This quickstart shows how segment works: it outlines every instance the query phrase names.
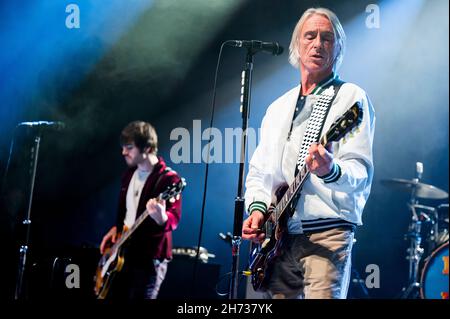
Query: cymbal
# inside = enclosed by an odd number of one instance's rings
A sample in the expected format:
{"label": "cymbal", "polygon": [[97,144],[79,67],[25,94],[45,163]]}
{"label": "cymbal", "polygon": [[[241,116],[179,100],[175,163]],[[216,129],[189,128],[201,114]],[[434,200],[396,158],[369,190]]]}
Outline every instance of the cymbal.
{"label": "cymbal", "polygon": [[420,198],[431,199],[444,199],[448,197],[448,193],[445,191],[434,186],[412,180],[408,180],[402,179],[395,178],[391,179],[386,179],[381,181],[381,183],[387,186],[395,188],[402,191],[410,192],[416,186],[416,192],[415,196]]}

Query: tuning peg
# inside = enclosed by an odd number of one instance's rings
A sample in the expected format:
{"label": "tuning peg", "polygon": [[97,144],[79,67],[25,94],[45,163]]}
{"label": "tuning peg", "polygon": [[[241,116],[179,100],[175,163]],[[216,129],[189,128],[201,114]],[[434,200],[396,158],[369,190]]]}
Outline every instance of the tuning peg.
{"label": "tuning peg", "polygon": [[352,132],[350,132],[349,135],[350,138],[353,138],[354,137],[354,133]]}
{"label": "tuning peg", "polygon": [[344,144],[346,144],[347,140],[346,141],[346,137],[343,137],[342,142]]}
{"label": "tuning peg", "polygon": [[356,133],[360,133],[360,131],[359,127],[356,127],[355,132]]}

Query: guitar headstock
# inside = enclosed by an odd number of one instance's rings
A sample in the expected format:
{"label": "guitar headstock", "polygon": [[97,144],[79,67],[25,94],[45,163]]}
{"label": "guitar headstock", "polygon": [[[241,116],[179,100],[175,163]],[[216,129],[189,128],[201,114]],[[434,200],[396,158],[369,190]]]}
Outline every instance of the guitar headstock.
{"label": "guitar headstock", "polygon": [[167,200],[177,196],[178,195],[183,191],[187,184],[184,178],[181,178],[178,182],[168,186],[159,196],[160,199],[163,200]]}
{"label": "guitar headstock", "polygon": [[363,115],[363,111],[361,106],[359,102],[355,102],[355,104],[348,109],[344,114],[335,121],[322,139],[324,140],[323,143],[326,144],[329,142],[335,142],[339,140],[354,129],[361,123]]}

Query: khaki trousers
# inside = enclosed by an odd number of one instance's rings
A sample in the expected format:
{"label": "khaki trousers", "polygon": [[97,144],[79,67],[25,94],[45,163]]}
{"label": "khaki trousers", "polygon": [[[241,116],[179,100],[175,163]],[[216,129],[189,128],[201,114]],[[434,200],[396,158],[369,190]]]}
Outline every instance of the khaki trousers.
{"label": "khaki trousers", "polygon": [[269,275],[267,287],[269,291],[265,294],[265,298],[320,299],[346,299],[351,272],[351,255],[354,233],[348,229],[339,227],[323,231],[307,234],[287,235],[281,255],[276,258],[268,269]]}

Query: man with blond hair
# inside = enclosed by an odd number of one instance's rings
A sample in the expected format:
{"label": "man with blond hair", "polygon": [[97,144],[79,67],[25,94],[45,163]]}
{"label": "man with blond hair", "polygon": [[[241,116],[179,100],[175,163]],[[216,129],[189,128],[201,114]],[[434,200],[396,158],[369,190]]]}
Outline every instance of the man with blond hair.
{"label": "man with blond hair", "polygon": [[[306,298],[311,299],[334,298],[346,298],[351,270],[351,254],[355,228],[362,224],[362,213],[370,192],[373,175],[372,151],[375,121],[374,109],[365,91],[356,85],[341,81],[336,73],[343,59],[345,48],[345,33],[336,15],[326,8],[310,8],[303,14],[295,27],[290,45],[289,63],[300,70],[300,84],[274,101],[268,108],[261,124],[261,139],[251,159],[246,180],[245,202],[249,215],[243,226],[243,238],[261,244],[268,235],[260,230],[266,220],[274,216],[269,208],[277,189],[284,184],[291,185],[299,171],[304,167],[311,173],[304,184],[286,223],[286,229],[283,233],[281,253],[270,262],[265,270],[263,286],[267,296],[273,298]],[[363,116],[357,134],[345,143],[341,140],[323,146],[316,141],[343,114],[355,103],[359,103]]]}

